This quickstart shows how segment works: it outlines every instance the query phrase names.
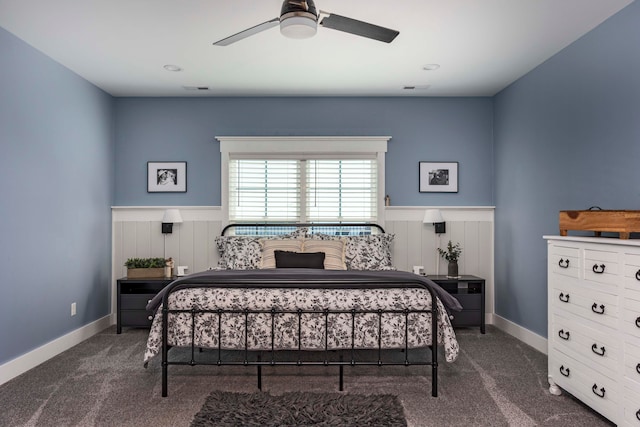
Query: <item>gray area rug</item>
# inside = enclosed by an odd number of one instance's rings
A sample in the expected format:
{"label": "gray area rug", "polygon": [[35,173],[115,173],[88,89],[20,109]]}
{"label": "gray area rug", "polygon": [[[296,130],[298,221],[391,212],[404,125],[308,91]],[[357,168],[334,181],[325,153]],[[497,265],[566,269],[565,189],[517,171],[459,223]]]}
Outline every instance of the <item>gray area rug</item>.
{"label": "gray area rug", "polygon": [[399,427],[407,425],[404,416],[402,406],[395,395],[368,395],[329,393],[292,392],[279,395],[272,395],[268,393],[235,393],[214,391],[206,400],[202,408],[194,417],[190,427],[237,426],[257,427],[298,426],[380,426]]}
{"label": "gray area rug", "polygon": [[[442,354],[439,367],[439,398],[430,396],[430,368],[417,366],[366,366],[344,367],[345,392],[338,393],[338,368],[321,366],[287,366],[263,367],[263,391],[273,396],[288,393],[336,393],[344,395],[392,394],[398,397],[408,425],[421,427],[438,426],[612,426],[605,419],[566,393],[561,396],[549,395],[547,379],[547,357],[489,324],[485,335],[479,333],[478,328],[466,328],[455,330],[462,351],[455,363],[446,363]],[[0,426],[158,426],[188,427],[211,392],[257,393],[256,367],[239,366],[170,366],[169,397],[161,398],[161,363],[156,357],[145,370],[142,361],[148,330],[125,328],[120,336],[111,327],[24,374],[0,386]]]}

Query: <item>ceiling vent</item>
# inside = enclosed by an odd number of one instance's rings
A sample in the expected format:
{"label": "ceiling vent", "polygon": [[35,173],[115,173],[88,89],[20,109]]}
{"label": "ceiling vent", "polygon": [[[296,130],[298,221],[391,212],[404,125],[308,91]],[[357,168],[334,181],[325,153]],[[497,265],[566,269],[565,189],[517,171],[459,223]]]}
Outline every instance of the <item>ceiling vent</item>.
{"label": "ceiling vent", "polygon": [[183,89],[187,90],[198,91],[208,91],[209,89],[209,87],[205,86],[183,86]]}
{"label": "ceiling vent", "polygon": [[426,90],[430,88],[430,85],[416,85],[414,86],[405,86],[404,85],[403,90],[418,90],[416,91]]}

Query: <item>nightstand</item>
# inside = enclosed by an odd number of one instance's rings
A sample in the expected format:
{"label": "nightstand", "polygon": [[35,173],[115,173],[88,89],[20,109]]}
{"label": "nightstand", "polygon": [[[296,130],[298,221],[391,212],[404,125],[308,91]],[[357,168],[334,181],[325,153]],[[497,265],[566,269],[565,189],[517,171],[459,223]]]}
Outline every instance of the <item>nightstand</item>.
{"label": "nightstand", "polygon": [[168,284],[172,282],[175,278],[146,278],[130,279],[125,277],[117,280],[117,334],[120,334],[123,326],[132,327],[139,327],[150,328],[152,321],[152,313],[146,310],[146,306],[154,296]]}
{"label": "nightstand", "polygon": [[436,283],[458,300],[463,307],[462,312],[453,312],[452,326],[457,327],[479,326],[482,334],[485,334],[485,280],[479,277],[469,275],[465,275],[455,278],[451,278],[445,275],[429,275],[424,276]]}

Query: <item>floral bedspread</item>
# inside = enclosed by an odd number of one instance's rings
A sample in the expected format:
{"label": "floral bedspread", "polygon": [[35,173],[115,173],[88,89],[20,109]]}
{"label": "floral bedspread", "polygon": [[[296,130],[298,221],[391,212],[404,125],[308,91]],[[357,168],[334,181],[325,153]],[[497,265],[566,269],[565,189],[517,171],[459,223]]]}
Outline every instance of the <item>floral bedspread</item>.
{"label": "floral bedspread", "polygon": [[[194,287],[174,291],[169,297],[170,309],[253,310],[340,310],[428,310],[431,306],[431,295],[427,290],[418,288],[335,289],[295,288],[240,288]],[[245,325],[249,350],[270,350],[272,343],[272,313],[196,313],[195,318],[195,346],[204,348],[245,349]],[[328,349],[351,349],[353,339],[356,349],[378,348],[379,333],[383,348],[405,348],[405,313],[382,313],[381,330],[379,313],[358,314],[338,313],[327,315]],[[292,313],[273,314],[274,346],[277,350],[298,349],[298,344],[304,350],[325,350],[325,313],[302,313],[300,332],[298,314]],[[436,299],[438,312],[438,344],[444,347],[446,362],[452,362],[457,358],[459,347],[447,313],[440,299]],[[408,320],[408,348],[424,347],[431,344],[430,313],[409,313]],[[170,346],[191,346],[192,313],[169,313],[168,341]],[[152,324],[144,357],[145,364],[160,352],[162,347],[162,311],[158,309]],[[352,322],[355,322],[355,337],[352,337]],[[219,321],[221,325],[221,333],[218,339]]]}

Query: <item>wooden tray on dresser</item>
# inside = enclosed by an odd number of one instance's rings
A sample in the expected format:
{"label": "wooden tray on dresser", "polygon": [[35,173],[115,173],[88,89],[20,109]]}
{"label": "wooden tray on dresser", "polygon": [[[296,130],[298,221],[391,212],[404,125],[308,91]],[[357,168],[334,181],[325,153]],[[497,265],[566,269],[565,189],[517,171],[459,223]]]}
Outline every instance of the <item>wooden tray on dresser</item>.
{"label": "wooden tray on dresser", "polygon": [[568,230],[594,231],[596,236],[600,236],[602,232],[612,232],[619,233],[620,239],[629,239],[630,232],[640,232],[640,211],[636,210],[574,210],[572,211],[560,211],[559,216],[559,227],[561,236],[567,236]]}

